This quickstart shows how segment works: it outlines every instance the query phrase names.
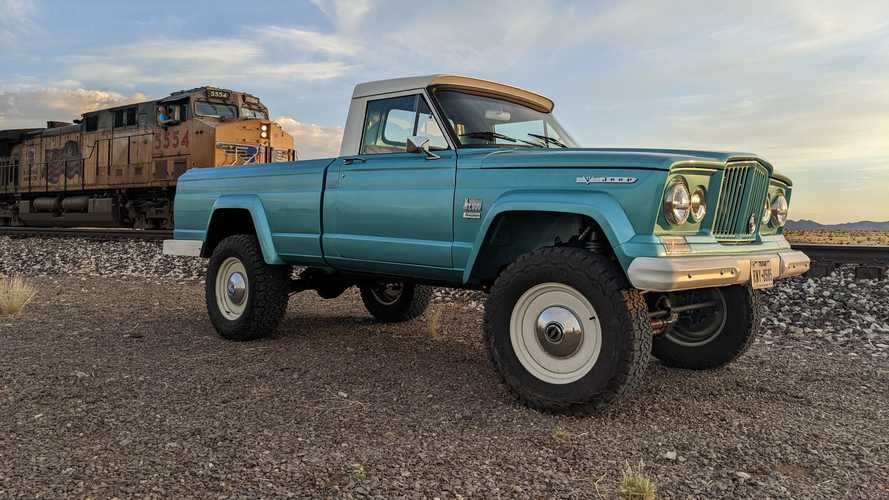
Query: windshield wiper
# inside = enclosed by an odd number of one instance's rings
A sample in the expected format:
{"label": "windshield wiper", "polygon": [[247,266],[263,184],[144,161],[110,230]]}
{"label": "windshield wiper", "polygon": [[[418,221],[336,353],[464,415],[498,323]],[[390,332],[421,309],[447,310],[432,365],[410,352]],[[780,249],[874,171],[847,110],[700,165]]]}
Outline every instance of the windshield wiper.
{"label": "windshield wiper", "polygon": [[508,141],[514,143],[518,142],[537,147],[544,147],[538,143],[516,139],[506,135],[489,131],[475,131],[462,134],[459,134],[460,137],[466,137],[493,141],[498,139]]}
{"label": "windshield wiper", "polygon": [[554,144],[563,148],[568,148],[568,146],[562,142],[555,138],[537,134],[529,133],[526,135],[543,140],[547,143]]}

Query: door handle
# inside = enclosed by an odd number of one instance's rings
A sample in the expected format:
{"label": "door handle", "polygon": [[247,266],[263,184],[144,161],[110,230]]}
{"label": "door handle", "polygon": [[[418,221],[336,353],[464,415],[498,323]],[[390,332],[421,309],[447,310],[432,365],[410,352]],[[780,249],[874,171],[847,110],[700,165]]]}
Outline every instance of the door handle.
{"label": "door handle", "polygon": [[352,157],[350,158],[346,158],[343,160],[343,164],[346,165],[351,165],[355,163],[365,163],[367,160],[363,158],[359,157]]}

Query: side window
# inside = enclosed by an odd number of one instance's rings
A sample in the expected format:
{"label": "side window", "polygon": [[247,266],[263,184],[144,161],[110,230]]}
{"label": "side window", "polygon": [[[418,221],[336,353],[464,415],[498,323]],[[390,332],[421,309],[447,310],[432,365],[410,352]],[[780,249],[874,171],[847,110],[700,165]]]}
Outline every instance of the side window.
{"label": "side window", "polygon": [[432,149],[447,149],[448,145],[443,133],[438,126],[425,100],[419,94],[400,97],[368,101],[360,154],[377,154],[406,152],[406,139],[413,135],[425,135],[430,137]]}
{"label": "side window", "polygon": [[425,99],[421,97],[419,105],[419,110],[415,135],[422,136],[426,136],[430,138],[430,149],[447,149],[448,145],[444,135],[437,123]]}

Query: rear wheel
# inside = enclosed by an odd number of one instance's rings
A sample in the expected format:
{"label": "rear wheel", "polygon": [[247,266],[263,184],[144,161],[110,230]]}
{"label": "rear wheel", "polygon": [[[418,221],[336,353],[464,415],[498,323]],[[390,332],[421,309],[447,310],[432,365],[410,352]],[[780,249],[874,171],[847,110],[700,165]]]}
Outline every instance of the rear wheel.
{"label": "rear wheel", "polygon": [[655,338],[652,352],[663,364],[673,367],[699,370],[716,368],[729,363],[745,352],[754,341],[760,329],[761,314],[757,293],[748,286],[739,285],[728,287],[697,290],[669,295],[672,308],[692,304],[705,304],[709,307],[696,308],[686,313],[680,314],[677,322]]}
{"label": "rear wheel", "polygon": [[604,257],[581,249],[564,247],[540,249],[521,257],[503,272],[493,286],[486,305],[485,318],[486,345],[492,362],[507,387],[519,401],[530,407],[551,412],[571,414],[588,414],[629,393],[641,383],[651,347],[651,333],[646,304],[640,292],[632,288],[615,264]]}
{"label": "rear wheel", "polygon": [[277,327],[285,313],[289,294],[289,266],[271,266],[264,262],[258,241],[251,235],[234,235],[224,239],[218,244],[209,261],[205,289],[207,307],[211,322],[222,337],[233,340],[252,340],[271,334]]}
{"label": "rear wheel", "polygon": [[369,313],[379,320],[385,322],[399,322],[414,319],[422,315],[431,300],[432,294],[432,287],[418,285],[414,283],[401,281],[378,281],[365,283],[359,286],[363,302]]}

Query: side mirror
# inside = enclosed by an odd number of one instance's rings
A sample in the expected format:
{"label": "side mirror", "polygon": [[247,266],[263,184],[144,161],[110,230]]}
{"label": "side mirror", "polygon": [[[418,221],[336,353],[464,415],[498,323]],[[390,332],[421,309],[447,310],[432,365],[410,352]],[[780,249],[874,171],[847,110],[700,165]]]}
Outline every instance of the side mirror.
{"label": "side mirror", "polygon": [[427,136],[411,136],[407,138],[406,145],[406,151],[409,153],[424,153],[427,159],[439,159],[440,157],[430,151],[431,139]]}

